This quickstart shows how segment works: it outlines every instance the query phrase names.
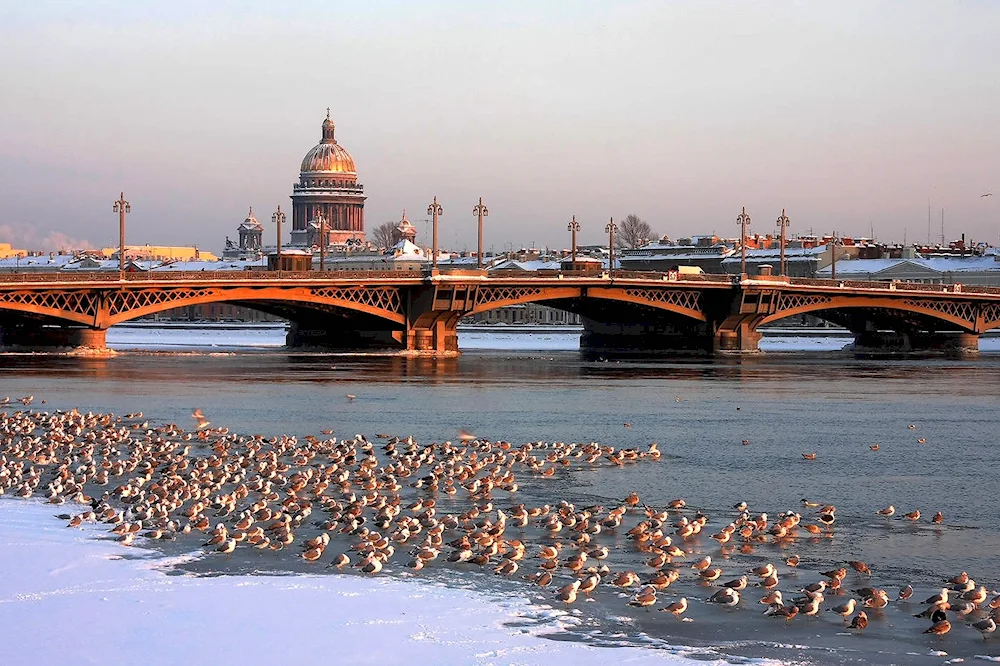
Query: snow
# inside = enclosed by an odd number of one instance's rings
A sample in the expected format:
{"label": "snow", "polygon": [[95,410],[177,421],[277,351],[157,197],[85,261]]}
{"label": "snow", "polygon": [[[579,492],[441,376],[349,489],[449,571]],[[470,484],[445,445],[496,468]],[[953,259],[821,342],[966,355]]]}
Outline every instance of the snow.
{"label": "snow", "polygon": [[51,664],[232,664],[310,663],[389,664],[603,664],[611,660],[625,665],[726,663],[687,659],[681,648],[599,647],[578,642],[545,639],[542,634],[558,631],[569,616],[565,611],[512,598],[391,577],[365,578],[354,575],[232,575],[204,577],[166,574],[170,561],[135,546],[126,548],[111,540],[93,538],[104,533],[98,525],[75,531],[53,517],[52,505],[0,497],[0,561],[7,574],[0,579],[0,621],[7,664],[12,654],[39,666]]}

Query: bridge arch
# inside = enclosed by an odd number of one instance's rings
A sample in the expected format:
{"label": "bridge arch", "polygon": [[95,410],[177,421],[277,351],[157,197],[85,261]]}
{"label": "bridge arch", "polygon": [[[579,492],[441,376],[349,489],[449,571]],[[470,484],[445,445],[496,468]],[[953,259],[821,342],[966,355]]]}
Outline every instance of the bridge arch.
{"label": "bridge arch", "polygon": [[[568,302],[583,302],[589,299],[629,303],[667,312],[702,322],[708,321],[703,306],[703,295],[700,290],[662,289],[645,287],[591,286],[540,286],[536,287],[514,286],[489,286],[478,289],[473,307],[464,315],[473,315],[503,307],[530,303],[547,304],[558,309],[567,309]],[[579,314],[578,307],[570,310]]]}
{"label": "bridge arch", "polygon": [[780,295],[776,311],[757,319],[754,323],[754,328],[796,315],[815,314],[823,318],[823,314],[836,312],[865,314],[877,311],[897,315],[916,315],[931,321],[946,323],[960,330],[971,333],[982,333],[979,315],[976,303],[916,298],[906,299],[859,295],[853,294],[849,297],[841,297],[818,294],[792,294]]}
{"label": "bridge arch", "polygon": [[54,320],[103,329],[144,316],[180,307],[213,303],[229,303],[252,307],[268,304],[293,304],[320,311],[330,309],[358,312],[401,326],[405,321],[404,304],[397,287],[363,286],[298,287],[252,286],[172,287],[164,288],[146,288],[12,291],[0,292],[0,310],[35,315]]}

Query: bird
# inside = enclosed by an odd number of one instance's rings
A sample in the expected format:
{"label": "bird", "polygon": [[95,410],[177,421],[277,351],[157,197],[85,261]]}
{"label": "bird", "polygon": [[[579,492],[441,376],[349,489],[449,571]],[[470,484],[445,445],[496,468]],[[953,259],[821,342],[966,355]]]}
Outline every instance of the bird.
{"label": "bird", "polygon": [[918,509],[911,512],[904,514],[904,517],[912,521],[916,521],[920,519],[921,515],[919,509]]}
{"label": "bird", "polygon": [[802,453],[802,457],[806,460],[815,460],[817,456],[818,455],[814,452],[812,453]]}
{"label": "bird", "polygon": [[829,609],[830,611],[842,616],[845,622],[847,621],[848,617],[854,613],[856,606],[856,601],[854,598],[850,598],[846,603]]}
{"label": "bird", "polygon": [[730,588],[723,588],[711,596],[707,601],[711,603],[720,604],[731,608],[737,605],[740,600],[740,595],[738,591]]}
{"label": "bird", "polygon": [[863,611],[861,611],[852,619],[848,629],[855,629],[862,632],[866,627],[868,623],[868,615]]}
{"label": "bird", "polygon": [[575,602],[577,598],[577,594],[581,584],[581,580],[576,580],[557,591],[558,598],[565,604],[571,604]]}
{"label": "bird", "polygon": [[686,597],[682,597],[682,598],[660,609],[661,612],[668,612],[678,618],[685,613],[688,607],[688,601]]}
{"label": "bird", "polygon": [[774,617],[783,617],[787,623],[797,616],[800,609],[796,604],[784,605],[778,603],[772,605],[764,614]]}
{"label": "bird", "polygon": [[746,446],[750,444],[750,441],[747,439],[742,440],[742,445]]}
{"label": "bird", "polygon": [[464,429],[460,429],[458,436],[459,440],[463,442],[470,442],[476,439],[475,435]]}
{"label": "bird", "polygon": [[982,634],[984,641],[987,640],[988,636],[996,631],[997,626],[995,621],[991,616],[984,619],[973,623],[969,626],[979,631]]}
{"label": "bird", "polygon": [[352,394],[347,394],[346,396],[348,400],[349,401],[353,401],[356,399],[356,395]]}
{"label": "bird", "polygon": [[949,595],[952,591],[947,588],[941,588],[940,593],[934,595],[924,600],[922,604],[936,605],[943,604],[947,604]]}
{"label": "bird", "polygon": [[899,590],[897,600],[905,601],[911,598],[913,591],[912,586],[908,584]]}
{"label": "bird", "polygon": [[860,574],[864,574],[870,577],[871,575],[871,571],[869,567],[865,562],[861,561],[849,561],[847,564]]}
{"label": "bird", "polygon": [[887,508],[881,509],[876,512],[879,516],[890,517],[894,515],[896,510],[893,504],[888,506]]}
{"label": "bird", "polygon": [[712,562],[712,558],[710,555],[706,555],[706,556],[692,564],[691,568],[699,571],[703,571],[709,568]]}
{"label": "bird", "polygon": [[869,448],[873,451],[878,451],[880,447],[880,443],[876,443],[869,446]]}
{"label": "bird", "polygon": [[981,195],[980,194],[980,198],[983,198],[992,196],[992,194],[993,193],[989,192]]}
{"label": "bird", "polygon": [[656,604],[656,592],[655,588],[651,586],[648,586],[636,594],[628,603],[628,605],[647,608]]}
{"label": "bird", "polygon": [[917,441],[917,443],[921,444],[925,444],[926,442],[926,438],[918,438]]}
{"label": "bird", "polygon": [[934,612],[931,618],[933,624],[921,633],[937,635],[940,639],[951,630],[951,624],[946,618],[944,611],[938,610]]}
{"label": "bird", "polygon": [[943,523],[944,517],[942,512],[938,511],[932,518],[932,523],[939,524]]}
{"label": "bird", "polygon": [[205,428],[209,427],[210,423],[204,416],[201,409],[195,408],[192,413],[192,417],[196,422],[196,429],[200,431],[205,429]]}

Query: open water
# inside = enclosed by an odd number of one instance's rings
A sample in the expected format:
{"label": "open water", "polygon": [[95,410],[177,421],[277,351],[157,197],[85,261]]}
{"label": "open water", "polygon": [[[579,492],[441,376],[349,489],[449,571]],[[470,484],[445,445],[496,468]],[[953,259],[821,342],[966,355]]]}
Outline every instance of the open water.
{"label": "open water", "polygon": [[[678,497],[710,516],[709,535],[734,518],[733,504],[746,500],[752,512],[798,511],[815,523],[815,509],[804,507],[803,499],[837,506],[835,536],[723,559],[706,533],[694,550],[715,554],[728,579],[795,551],[803,557],[798,572],[782,567],[785,595],[820,578],[819,572],[855,559],[867,561],[874,573],[871,580],[850,574],[843,587],[878,586],[891,592],[910,582],[916,589],[912,603],[895,602],[874,617],[865,635],[850,635],[833,613],[788,623],[760,616],[760,590],[747,589],[743,604],[732,612],[700,603],[715,590],[680,581],[663,595],[665,601],[684,593],[692,602],[691,623],[627,607],[624,598],[610,593],[580,607],[590,621],[568,640],[629,640],[638,633],[668,642],[710,647],[736,656],[763,656],[808,663],[938,663],[1000,654],[960,621],[944,641],[921,634],[930,621],[910,617],[923,608],[917,602],[941,588],[943,579],[964,570],[992,591],[1000,585],[999,509],[1000,354],[988,351],[968,360],[937,357],[878,359],[806,351],[814,341],[778,342],[779,353],[712,359],[588,359],[557,336],[545,344],[502,341],[491,351],[488,338],[454,359],[294,354],[275,348],[265,333],[242,333],[238,340],[176,332],[160,334],[160,353],[126,352],[110,358],[25,355],[0,356],[0,396],[35,395],[34,408],[144,413],[149,423],[189,423],[192,408],[199,407],[213,423],[243,433],[308,435],[332,428],[341,437],[389,432],[431,442],[455,438],[461,428],[491,440],[597,442],[643,449],[657,441],[664,459],[651,464],[570,469],[542,485],[525,484],[517,501],[616,505],[631,491],[656,508]],[[463,569],[450,578],[461,585],[492,586],[526,585]],[[122,350],[147,345],[140,332],[109,335],[109,341]],[[893,520],[874,515],[890,503],[900,510]],[[897,517],[915,508],[925,515],[915,524]],[[941,526],[927,520],[937,510],[946,516]],[[551,591],[529,592],[551,603]]]}

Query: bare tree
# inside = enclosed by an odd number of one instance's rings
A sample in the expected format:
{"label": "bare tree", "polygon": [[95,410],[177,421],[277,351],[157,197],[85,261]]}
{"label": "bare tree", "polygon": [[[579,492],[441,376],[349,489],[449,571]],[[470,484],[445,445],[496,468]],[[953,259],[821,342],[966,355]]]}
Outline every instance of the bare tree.
{"label": "bare tree", "polygon": [[621,222],[615,239],[617,247],[634,248],[644,245],[651,240],[653,233],[650,225],[635,214],[628,214]]}
{"label": "bare tree", "polygon": [[396,231],[397,223],[390,221],[386,221],[374,228],[371,232],[371,239],[374,245],[379,248],[384,250],[390,248],[394,243],[394,232]]}

